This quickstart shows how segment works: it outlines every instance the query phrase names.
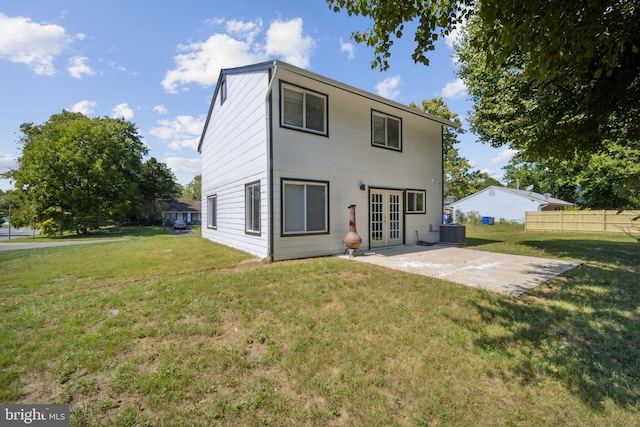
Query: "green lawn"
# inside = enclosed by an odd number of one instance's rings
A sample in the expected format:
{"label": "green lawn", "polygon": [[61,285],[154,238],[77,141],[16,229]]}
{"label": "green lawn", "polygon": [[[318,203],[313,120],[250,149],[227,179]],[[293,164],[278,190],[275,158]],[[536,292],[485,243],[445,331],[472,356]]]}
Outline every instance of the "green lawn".
{"label": "green lawn", "polygon": [[581,260],[583,265],[517,299],[420,276],[416,276],[332,257],[266,264],[253,261],[247,255],[196,237],[171,236],[157,228],[116,236],[125,240],[43,249],[0,252],[0,403],[70,403],[72,426],[133,425],[174,426],[188,425],[357,426],[506,425],[531,426],[640,425],[640,245],[626,236],[526,233],[519,227],[498,225],[467,228],[468,244],[475,249],[538,256]]}

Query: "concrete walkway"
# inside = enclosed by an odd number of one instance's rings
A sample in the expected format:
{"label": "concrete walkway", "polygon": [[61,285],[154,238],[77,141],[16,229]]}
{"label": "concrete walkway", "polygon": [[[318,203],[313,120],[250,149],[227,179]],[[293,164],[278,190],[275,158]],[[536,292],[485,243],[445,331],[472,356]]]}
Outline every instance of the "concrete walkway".
{"label": "concrete walkway", "polygon": [[399,246],[383,248],[364,252],[364,256],[358,251],[351,259],[347,255],[339,257],[382,266],[407,272],[446,280],[472,287],[479,288],[512,296],[518,296],[551,279],[581,264],[580,262],[572,262],[560,260],[503,254],[441,245],[433,246]]}

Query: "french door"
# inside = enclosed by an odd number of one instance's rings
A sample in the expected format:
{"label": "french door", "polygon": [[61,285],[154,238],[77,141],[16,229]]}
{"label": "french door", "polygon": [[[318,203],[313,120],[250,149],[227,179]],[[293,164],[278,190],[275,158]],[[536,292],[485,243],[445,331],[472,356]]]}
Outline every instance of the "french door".
{"label": "french door", "polygon": [[404,227],[403,220],[403,191],[371,189],[370,200],[370,247],[377,247],[403,244]]}

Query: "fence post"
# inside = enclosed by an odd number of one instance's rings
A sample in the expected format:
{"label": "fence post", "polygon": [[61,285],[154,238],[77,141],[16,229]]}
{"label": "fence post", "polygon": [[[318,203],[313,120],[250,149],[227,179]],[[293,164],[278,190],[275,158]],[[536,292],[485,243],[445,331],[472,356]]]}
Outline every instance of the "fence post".
{"label": "fence post", "polygon": [[607,227],[607,210],[603,210],[603,214],[602,229],[602,233],[606,233]]}

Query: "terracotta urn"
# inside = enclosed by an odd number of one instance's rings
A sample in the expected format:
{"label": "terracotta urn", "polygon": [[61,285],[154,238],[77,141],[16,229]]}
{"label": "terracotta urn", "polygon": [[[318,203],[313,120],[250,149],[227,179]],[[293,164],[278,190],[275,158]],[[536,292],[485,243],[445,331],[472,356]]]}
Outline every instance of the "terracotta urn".
{"label": "terracotta urn", "polygon": [[349,229],[348,233],[344,236],[343,242],[348,250],[349,252],[349,256],[352,257],[355,250],[359,248],[362,243],[362,239],[357,232],[356,228],[355,209],[356,205],[353,204],[348,207],[350,215],[349,225]]}

